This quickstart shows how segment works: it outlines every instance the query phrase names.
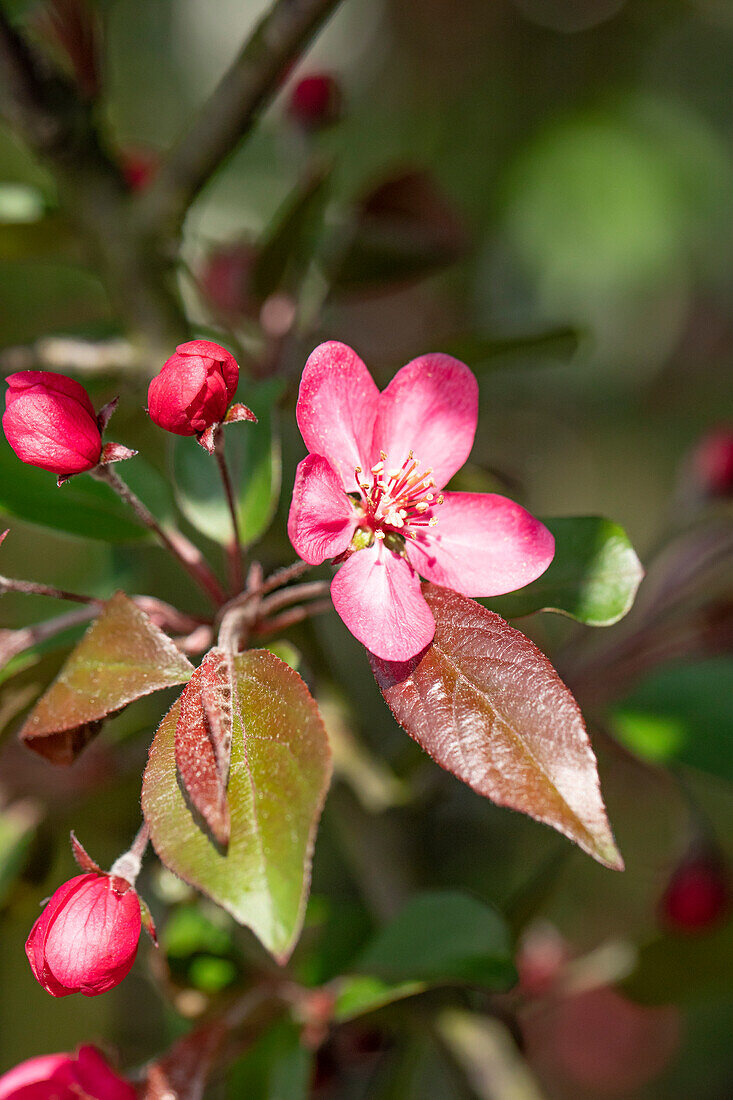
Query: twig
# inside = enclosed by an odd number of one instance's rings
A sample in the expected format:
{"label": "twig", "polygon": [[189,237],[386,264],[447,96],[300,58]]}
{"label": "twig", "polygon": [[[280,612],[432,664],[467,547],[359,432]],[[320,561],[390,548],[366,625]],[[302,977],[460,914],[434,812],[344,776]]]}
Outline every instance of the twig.
{"label": "twig", "polygon": [[72,592],[41,583],[6,577],[0,574],[0,596],[5,592],[16,592],[24,594],[47,596],[52,598],[100,607],[105,603],[103,599]]}
{"label": "twig", "polygon": [[66,630],[89,621],[97,613],[98,607],[91,605],[87,605],[54,618],[19,629],[0,634],[0,668],[4,667],[12,658],[31,647],[47,640]]}
{"label": "twig", "polygon": [[340,0],[278,0],[262,19],[186,133],[182,136],[160,168],[155,179],[139,200],[141,216],[148,226],[164,225],[173,231],[177,230],[194,198],[242,138],[254,125],[263,109],[280,86],[291,64],[302,52],[311,38],[324,23],[338,4]]}
{"label": "twig", "polygon": [[315,581],[293,586],[270,596],[260,603],[260,616],[265,616],[280,609],[302,601],[324,596],[328,594],[330,586],[328,581]]}
{"label": "twig", "polygon": [[275,617],[256,626],[252,632],[257,636],[265,636],[282,631],[306,619],[332,610],[332,601],[328,599],[315,602],[309,605],[292,608]]}
{"label": "twig", "polygon": [[143,524],[153,531],[160,542],[181,564],[192,577],[207,593],[216,605],[220,606],[226,602],[226,596],[215,576],[197,547],[178,531],[166,532],[143,503],[132,491],[111,466],[100,465],[90,472],[96,479],[107,483],[131,508]]}
{"label": "twig", "polygon": [[237,594],[241,592],[244,586],[243,555],[238,523],[237,508],[229,469],[224,452],[224,432],[220,424],[215,431],[214,440],[214,453],[219,469],[232,522],[232,539],[227,548],[233,590]]}
{"label": "twig", "polygon": [[300,559],[289,566],[283,568],[270,575],[260,586],[257,593],[262,596],[287,584],[292,580],[296,579],[312,568],[314,567]]}

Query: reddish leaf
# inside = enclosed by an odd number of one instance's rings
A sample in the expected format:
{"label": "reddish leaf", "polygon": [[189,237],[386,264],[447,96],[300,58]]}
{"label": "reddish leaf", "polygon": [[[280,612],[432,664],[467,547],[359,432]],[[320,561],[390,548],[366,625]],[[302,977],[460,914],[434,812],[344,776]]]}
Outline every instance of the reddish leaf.
{"label": "reddish leaf", "polygon": [[180,697],[180,707],[175,736],[175,758],[181,780],[194,807],[201,815],[217,841],[224,847],[228,844],[230,832],[229,810],[227,800],[232,738],[232,660],[223,649],[214,648],[207,654]]}
{"label": "reddish leaf", "polygon": [[309,888],[311,856],[316,829],[330,779],[331,761],[327,737],[315,703],[299,674],[267,650],[252,650],[232,657],[233,675],[231,770],[227,791],[231,830],[226,851],[213,843],[209,829],[201,827],[182,788],[175,748],[181,701],[176,702],[161,723],[151,748],[143,784],[142,805],[156,853],[169,869],[214,900],[241,923],[250,927],[269,951],[281,962],[289,957],[300,929]]}
{"label": "reddish leaf", "polygon": [[136,456],[138,452],[130,449],[121,444],[111,442],[104,445],[102,451],[99,461],[100,465],[106,465],[126,460]]}
{"label": "reddish leaf", "polygon": [[228,424],[241,421],[247,421],[256,423],[258,418],[248,407],[241,403],[235,403],[228,409],[223,423]]}
{"label": "reddish leaf", "polygon": [[374,675],[397,721],[441,765],[480,794],[556,828],[600,862],[613,869],[624,869],[610,829],[600,792],[596,763],[578,704],[549,661],[532,642],[494,613],[446,588],[425,584],[422,589],[437,622],[434,642],[409,662],[390,663],[371,656]]}
{"label": "reddish leaf", "polygon": [[38,702],[19,734],[26,745],[53,763],[69,765],[98,732],[104,719],[138,698],[158,690],[186,682],[190,678],[192,666],[171,641],[123,592],[117,592],[107,603],[101,613],[72,652],[54,681]]}

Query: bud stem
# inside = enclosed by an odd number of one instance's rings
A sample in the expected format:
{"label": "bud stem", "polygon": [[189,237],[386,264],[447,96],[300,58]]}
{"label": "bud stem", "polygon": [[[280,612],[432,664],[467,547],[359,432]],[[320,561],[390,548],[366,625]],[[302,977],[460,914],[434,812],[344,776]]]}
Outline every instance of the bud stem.
{"label": "bud stem", "polygon": [[133,886],[140,871],[143,856],[147,847],[149,839],[149,827],[145,821],[138,831],[129,850],[119,857],[112,866],[109,872],[110,876],[123,878]]}
{"label": "bud stem", "polygon": [[240,593],[244,586],[243,555],[238,523],[237,510],[230,473],[224,451],[224,433],[220,424],[215,430],[214,439],[214,452],[218,465],[232,521],[233,537],[227,548],[230,569],[231,583],[235,593]]}
{"label": "bud stem", "polygon": [[226,596],[213,572],[206,562],[198,548],[177,530],[166,532],[143,503],[132,491],[115,470],[109,466],[99,466],[90,472],[96,479],[107,483],[135,513],[143,524],[153,531],[161,543],[181,564],[192,577],[207,593],[218,607],[226,601]]}
{"label": "bud stem", "polygon": [[11,578],[0,575],[0,594],[12,591],[27,594],[46,596],[57,599],[84,604],[102,606],[105,601],[99,598],[71,592],[41,583]]}

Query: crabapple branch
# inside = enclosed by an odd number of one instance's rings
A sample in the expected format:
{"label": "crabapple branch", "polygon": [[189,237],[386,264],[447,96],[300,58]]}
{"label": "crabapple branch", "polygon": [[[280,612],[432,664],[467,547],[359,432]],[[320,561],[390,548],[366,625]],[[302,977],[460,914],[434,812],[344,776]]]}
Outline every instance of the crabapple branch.
{"label": "crabapple branch", "polygon": [[336,8],[340,0],[278,0],[259,23],[187,132],[183,134],[162,165],[154,181],[140,200],[140,214],[147,226],[164,225],[174,232],[178,229],[191,203],[217,169],[256,122],[261,112],[278,89],[290,65],[303,51],[309,41]]}

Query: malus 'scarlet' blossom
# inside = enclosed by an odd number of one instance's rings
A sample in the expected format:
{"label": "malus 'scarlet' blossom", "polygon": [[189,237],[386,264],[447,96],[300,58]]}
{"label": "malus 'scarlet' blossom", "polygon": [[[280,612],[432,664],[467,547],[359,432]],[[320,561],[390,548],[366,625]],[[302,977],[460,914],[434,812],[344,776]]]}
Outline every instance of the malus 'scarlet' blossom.
{"label": "malus 'scarlet' blossom", "polygon": [[101,1053],[92,1046],[81,1046],[76,1056],[63,1053],[46,1055],[32,1058],[20,1064],[0,1077],[0,1100],[107,1100],[135,1100],[135,1091],[132,1085],[118,1076],[109,1066]]}
{"label": "malus 'scarlet' blossom", "polygon": [[131,969],[136,955],[141,929],[140,901],[134,889],[117,876],[90,872],[72,878],[56,890],[33,927],[26,943],[26,953],[36,979],[52,996],[61,997],[78,992],[90,997],[104,993],[121,982]]}
{"label": "malus 'scarlet' blossom", "polygon": [[288,525],[289,536],[300,557],[312,564],[343,556],[344,562],[331,584],[334,607],[352,633],[377,657],[404,662],[417,654],[434,638],[435,622],[421,591],[419,576],[468,596],[495,596],[525,586],[543,573],[554,556],[554,539],[546,527],[515,502],[498,495],[442,491],[443,487],[465,462],[473,446],[478,414],[478,384],[468,366],[445,354],[429,354],[407,363],[381,394],[363,362],[349,347],[332,341],[315,349],[304,368],[297,406],[298,425],[310,454],[298,465]]}
{"label": "malus 'scarlet' blossom", "polygon": [[6,408],[2,422],[8,442],[20,460],[26,463],[63,476],[81,473],[93,468],[99,463],[102,451],[101,433],[96,414],[86,390],[75,380],[58,373],[41,371],[23,371],[7,376]]}
{"label": "malus 'scarlet' blossom", "polygon": [[148,394],[148,410],[152,420],[162,428],[174,434],[189,436],[200,434],[213,425],[223,421],[229,404],[237,388],[239,373],[238,363],[226,349],[211,341],[195,340],[178,346],[174,355],[167,360],[160,372],[150,383]]}

